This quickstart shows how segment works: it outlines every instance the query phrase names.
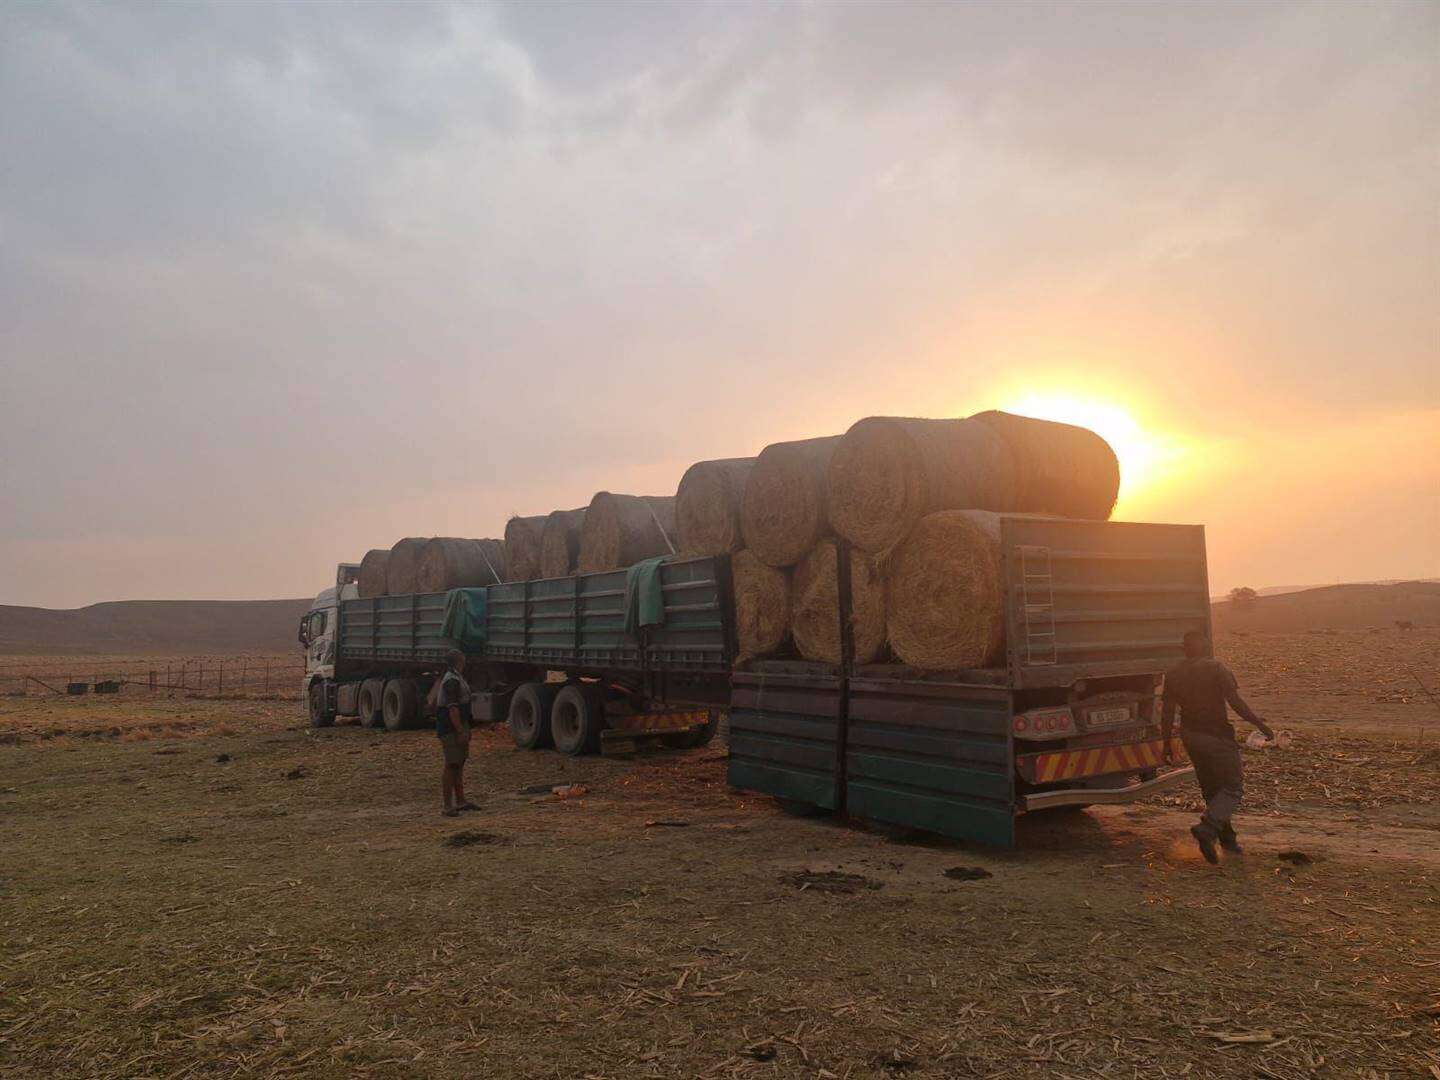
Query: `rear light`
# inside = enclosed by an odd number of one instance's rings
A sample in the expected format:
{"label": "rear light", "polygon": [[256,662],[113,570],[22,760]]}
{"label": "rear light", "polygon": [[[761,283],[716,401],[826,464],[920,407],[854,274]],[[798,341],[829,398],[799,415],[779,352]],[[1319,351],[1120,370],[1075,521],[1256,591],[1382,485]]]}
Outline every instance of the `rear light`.
{"label": "rear light", "polygon": [[1034,710],[1014,717],[1012,725],[1013,732],[1016,736],[1034,739],[1062,737],[1075,732],[1075,725],[1073,716],[1067,707]]}

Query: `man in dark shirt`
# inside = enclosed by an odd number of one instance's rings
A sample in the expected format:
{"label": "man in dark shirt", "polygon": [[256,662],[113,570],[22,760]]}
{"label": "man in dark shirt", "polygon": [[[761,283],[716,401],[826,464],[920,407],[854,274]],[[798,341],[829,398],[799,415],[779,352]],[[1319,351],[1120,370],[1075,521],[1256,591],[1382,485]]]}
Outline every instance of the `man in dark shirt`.
{"label": "man in dark shirt", "polygon": [[459,812],[479,809],[476,805],[466,800],[464,792],[463,770],[468,754],[471,736],[471,691],[462,674],[465,662],[464,653],[453,649],[447,656],[448,668],[442,675],[436,694],[436,732],[442,751],[442,813],[448,817],[456,816]]}
{"label": "man in dark shirt", "polygon": [[1230,820],[1243,795],[1243,766],[1233,727],[1228,719],[1227,705],[1271,740],[1274,731],[1241,699],[1233,672],[1210,655],[1210,643],[1206,636],[1193,630],[1183,636],[1185,659],[1165,676],[1163,693],[1162,732],[1164,758],[1167,764],[1172,760],[1170,745],[1176,709],[1180,711],[1182,740],[1193,765],[1206,803],[1205,813],[1191,831],[1207,861],[1217,863],[1216,842],[1233,854],[1242,853]]}

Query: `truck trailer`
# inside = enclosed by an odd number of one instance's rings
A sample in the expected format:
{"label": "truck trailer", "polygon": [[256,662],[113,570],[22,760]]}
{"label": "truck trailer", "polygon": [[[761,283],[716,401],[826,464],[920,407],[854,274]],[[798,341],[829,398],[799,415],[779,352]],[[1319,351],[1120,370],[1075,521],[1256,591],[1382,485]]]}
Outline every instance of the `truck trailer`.
{"label": "truck trailer", "polygon": [[[464,651],[481,718],[507,721],[517,747],[581,753],[597,750],[608,731],[675,729],[675,742],[694,745],[710,738],[721,710],[729,715],[729,784],[774,796],[790,807],[832,812],[1008,847],[1015,843],[1015,820],[1023,813],[1136,800],[1191,778],[1188,765],[1165,766],[1157,694],[1164,672],[1181,657],[1181,636],[1194,629],[1209,634],[1210,613],[1203,527],[1002,515],[1000,535],[1006,651],[1004,665],[972,670],[924,671],[897,664],[855,664],[850,658],[849,549],[839,544],[840,664],[778,658],[738,661],[728,555],[669,558],[642,575],[635,568],[440,593],[360,599],[342,567],[336,587],[323,592],[301,626],[308,659],[305,693],[313,724],[331,724],[337,714],[396,729],[417,722],[426,691],[454,647]],[[464,636],[455,636],[457,606],[467,609]],[[1175,739],[1171,758],[1183,764],[1183,747]],[[635,617],[649,599],[648,622]]]}

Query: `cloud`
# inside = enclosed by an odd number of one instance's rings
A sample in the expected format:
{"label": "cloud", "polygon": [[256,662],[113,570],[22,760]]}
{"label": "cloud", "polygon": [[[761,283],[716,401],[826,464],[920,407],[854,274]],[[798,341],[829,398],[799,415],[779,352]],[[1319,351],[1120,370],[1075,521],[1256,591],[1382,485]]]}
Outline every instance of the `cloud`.
{"label": "cloud", "polygon": [[264,549],[266,569],[209,581],[200,562],[176,570],[172,595],[302,592],[336,560],[409,531],[497,533],[506,514],[583,503],[597,487],[665,489],[691,459],[751,452],[774,439],[835,432],[867,412],[951,412],[1020,371],[1094,374],[1153,403],[1164,423],[1229,436],[1286,413],[1388,412],[1437,397],[1435,291],[1435,8],[1424,4],[1215,6],[908,4],[512,4],[484,5],[10,5],[0,15],[0,489],[17,555],[0,597],[82,602],[161,575],[55,574],[41,556],[46,544],[85,542],[138,556],[148,539],[184,537],[218,555],[211,565],[261,566],[233,554]]}

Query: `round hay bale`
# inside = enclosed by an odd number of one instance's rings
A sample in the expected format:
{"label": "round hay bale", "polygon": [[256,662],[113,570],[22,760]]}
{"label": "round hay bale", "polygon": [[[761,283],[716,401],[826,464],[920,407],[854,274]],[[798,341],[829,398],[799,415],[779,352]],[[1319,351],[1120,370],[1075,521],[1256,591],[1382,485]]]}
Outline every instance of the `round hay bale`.
{"label": "round hay bale", "polygon": [[884,552],[898,543],[925,514],[951,509],[981,509],[999,511],[1012,509],[1016,482],[1014,457],[1006,441],[994,428],[977,420],[872,417],[860,420],[849,429],[833,452],[828,473],[828,516],[833,529],[863,551]]}
{"label": "round hay bale", "polygon": [[953,510],[929,515],[895,548],[886,570],[886,628],[892,649],[904,663],[926,670],[939,671],[994,666],[1004,661],[1003,582],[1000,561],[1000,527],[998,515],[981,511]]}
{"label": "round hay bale", "polygon": [[831,454],[840,441],[840,435],[821,438],[773,444],[762,450],[747,478],[741,506],[741,527],[746,548],[764,563],[777,567],[792,566],[806,555],[829,530],[827,511],[827,476]]}
{"label": "round hay bale", "polygon": [[364,598],[378,597],[387,595],[387,566],[391,553],[391,549],[371,549],[361,560],[357,583],[359,597]]}
{"label": "round hay bale", "polygon": [[408,537],[402,539],[392,546],[386,568],[387,595],[403,595],[417,592],[416,579],[419,556],[429,538]]}
{"label": "round hay bale", "polygon": [[548,518],[545,514],[527,517],[512,516],[506,524],[504,538],[506,569],[506,581],[524,581],[541,577],[541,555],[543,531]]}
{"label": "round hay bale", "polygon": [[755,457],[698,462],[687,469],[679,484],[676,494],[676,522],[679,549],[683,554],[716,555],[737,551],[742,547],[739,514],[746,481],[755,463]]}
{"label": "round hay bale", "polygon": [[637,496],[598,492],[586,509],[581,527],[577,571],[581,573],[597,572],[627,567],[645,559],[675,552],[675,498],[670,496]]}
{"label": "round hay bale", "polygon": [[504,580],[505,570],[504,547],[500,540],[439,537],[429,540],[422,549],[417,563],[415,591],[423,593],[443,592],[452,589],[497,584]]}
{"label": "round hay bale", "polygon": [[1016,497],[1013,510],[1106,521],[1113,511],[1120,485],[1119,461],[1111,447],[1101,436],[1086,428],[997,411],[987,411],[972,417],[996,430],[1011,448],[1016,468]]}
{"label": "round hay bale", "polygon": [[785,643],[790,633],[790,593],[788,572],[764,564],[746,549],[732,555],[731,566],[738,654],[735,662],[740,663],[778,651]]}
{"label": "round hay bale", "polygon": [[[807,659],[835,664],[841,663],[837,545],[833,539],[823,539],[797,564],[792,573],[790,593],[791,629],[797,650]],[[855,664],[873,663],[883,652],[886,639],[885,593],[876,558],[871,554],[851,549],[851,621]]]}
{"label": "round hay bale", "polygon": [[565,577],[574,572],[578,555],[580,530],[586,512],[584,508],[553,512],[547,516],[542,530],[539,572],[541,578]]}

